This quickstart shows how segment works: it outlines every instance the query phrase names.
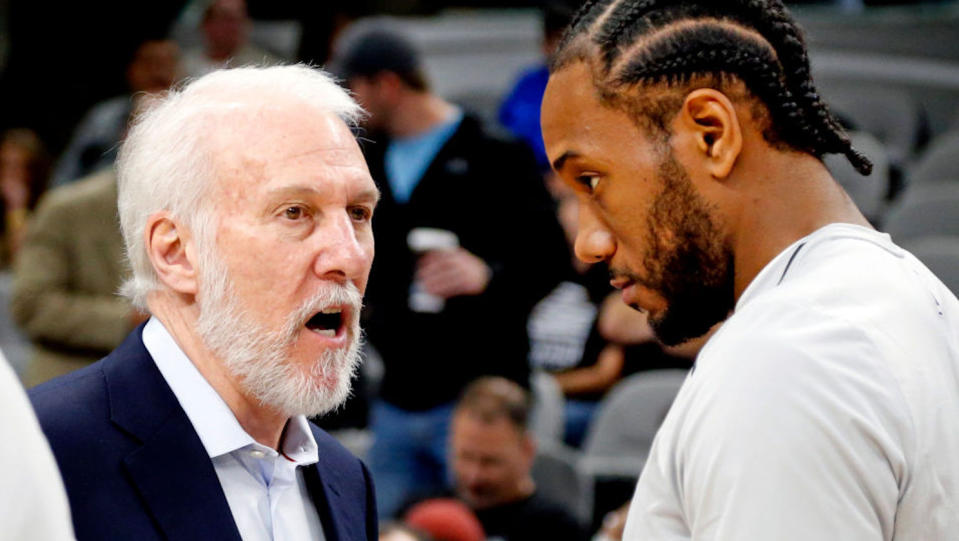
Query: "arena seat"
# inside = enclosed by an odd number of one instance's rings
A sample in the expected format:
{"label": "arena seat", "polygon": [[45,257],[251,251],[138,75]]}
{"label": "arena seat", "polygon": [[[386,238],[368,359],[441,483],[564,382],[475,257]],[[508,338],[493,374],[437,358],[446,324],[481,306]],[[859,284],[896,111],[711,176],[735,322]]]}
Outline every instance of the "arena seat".
{"label": "arena seat", "polygon": [[959,180],[959,172],[956,168],[956,159],[959,155],[959,129],[936,137],[918,159],[915,164],[910,170],[909,176],[910,184],[945,181],[950,180]]}
{"label": "arena seat", "polygon": [[909,186],[901,198],[887,213],[883,229],[890,234],[895,242],[901,244],[920,237],[935,235],[946,236],[959,236],[959,182],[954,181],[915,183]]}

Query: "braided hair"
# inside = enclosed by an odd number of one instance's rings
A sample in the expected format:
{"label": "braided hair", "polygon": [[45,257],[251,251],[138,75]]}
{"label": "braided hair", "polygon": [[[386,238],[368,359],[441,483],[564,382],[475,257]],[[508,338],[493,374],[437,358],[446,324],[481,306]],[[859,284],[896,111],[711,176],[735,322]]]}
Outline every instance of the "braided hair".
{"label": "braided hair", "polygon": [[682,103],[675,99],[655,100],[638,96],[629,97],[628,90],[641,86],[662,85],[668,88],[684,88],[693,83],[721,89],[738,80],[765,108],[769,119],[762,135],[772,144],[804,151],[819,158],[828,153],[844,154],[859,173],[870,175],[872,162],[852,147],[848,136],[818,94],[812,81],[804,36],[780,0],[588,0],[575,15],[551,62],[551,72],[556,72],[577,61],[584,61],[589,65],[601,99],[613,106],[620,106],[645,117],[653,127],[663,131]]}

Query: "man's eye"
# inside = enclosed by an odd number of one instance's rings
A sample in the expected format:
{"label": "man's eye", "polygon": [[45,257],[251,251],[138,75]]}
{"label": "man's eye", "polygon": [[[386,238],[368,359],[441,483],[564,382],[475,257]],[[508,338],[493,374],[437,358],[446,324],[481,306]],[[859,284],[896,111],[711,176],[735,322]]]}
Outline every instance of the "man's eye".
{"label": "man's eye", "polygon": [[284,211],[284,216],[288,219],[293,220],[297,220],[304,217],[305,213],[304,209],[299,206],[289,206]]}
{"label": "man's eye", "polygon": [[365,222],[370,220],[372,216],[372,212],[368,208],[364,207],[352,207],[349,211],[351,218],[355,221],[361,222]]}

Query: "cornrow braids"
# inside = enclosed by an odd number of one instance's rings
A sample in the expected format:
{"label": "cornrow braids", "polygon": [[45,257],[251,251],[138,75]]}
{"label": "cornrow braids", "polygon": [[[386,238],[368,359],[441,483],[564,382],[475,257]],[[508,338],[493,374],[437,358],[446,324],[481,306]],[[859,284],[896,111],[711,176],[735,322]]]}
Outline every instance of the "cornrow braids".
{"label": "cornrow braids", "polygon": [[577,10],[563,35],[555,52],[550,60],[550,71],[553,72],[570,63],[573,49],[581,36],[587,35],[589,29],[614,0],[587,0]]}
{"label": "cornrow braids", "polygon": [[[727,0],[721,1],[641,0],[593,1],[585,3],[570,27],[553,60],[551,70],[557,71],[577,59],[590,61],[600,95],[615,105],[622,101],[622,89],[640,85],[665,84],[671,87],[706,78],[718,85],[732,77],[738,79],[767,109],[773,125],[764,131],[764,137],[773,144],[782,143],[820,158],[827,153],[843,154],[861,174],[868,175],[872,169],[871,161],[851,147],[848,136],[820,97],[813,84],[804,37],[780,0]],[[662,118],[653,120],[656,126],[663,126]],[[661,107],[652,112],[664,113]]]}
{"label": "cornrow braids", "polygon": [[586,0],[574,14],[558,46],[559,51],[565,49],[569,46],[569,42],[576,37],[581,35],[592,25],[595,20],[608,6],[612,0]]}
{"label": "cornrow braids", "polygon": [[594,40],[605,45],[603,53],[604,71],[609,71],[620,53],[620,48],[631,43],[640,29],[636,27],[642,16],[655,1],[619,2],[598,31]]}

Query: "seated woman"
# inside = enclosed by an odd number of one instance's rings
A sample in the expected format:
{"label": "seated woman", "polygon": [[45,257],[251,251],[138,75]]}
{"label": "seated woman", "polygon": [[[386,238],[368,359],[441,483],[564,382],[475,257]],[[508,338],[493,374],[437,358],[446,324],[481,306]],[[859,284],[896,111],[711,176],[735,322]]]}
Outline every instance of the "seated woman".
{"label": "seated woman", "polygon": [[50,161],[44,146],[39,138],[33,131],[26,129],[11,129],[0,134],[0,206],[4,218],[0,222],[0,267],[9,267],[19,247],[22,240],[28,214],[35,206],[40,196],[46,188],[50,169]]}

